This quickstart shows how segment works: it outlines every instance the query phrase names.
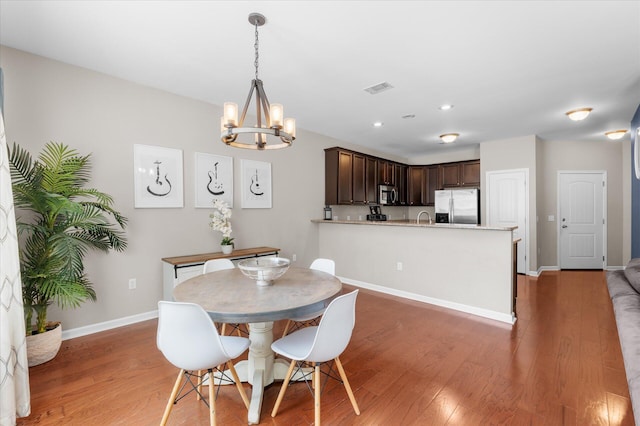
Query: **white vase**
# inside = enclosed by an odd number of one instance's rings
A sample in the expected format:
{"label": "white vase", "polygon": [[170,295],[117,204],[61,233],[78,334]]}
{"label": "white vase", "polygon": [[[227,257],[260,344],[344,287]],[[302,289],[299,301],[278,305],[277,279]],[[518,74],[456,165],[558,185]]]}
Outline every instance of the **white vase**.
{"label": "white vase", "polygon": [[223,254],[231,254],[233,250],[233,245],[221,245],[221,250]]}

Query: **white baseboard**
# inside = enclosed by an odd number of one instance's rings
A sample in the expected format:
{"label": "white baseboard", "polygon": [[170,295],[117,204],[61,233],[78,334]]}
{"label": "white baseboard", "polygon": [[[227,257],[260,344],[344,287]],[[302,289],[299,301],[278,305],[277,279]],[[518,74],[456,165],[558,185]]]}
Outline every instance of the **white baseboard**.
{"label": "white baseboard", "polygon": [[625,268],[625,266],[608,266],[604,269],[608,271],[619,270],[624,270]]}
{"label": "white baseboard", "polygon": [[91,334],[116,328],[144,321],[158,317],[158,310],[148,312],[112,320],[68,330],[63,329],[62,336],[62,340],[66,340]]}
{"label": "white baseboard", "polygon": [[545,271],[560,271],[560,267],[558,266],[542,266],[538,268],[538,275]]}
{"label": "white baseboard", "polygon": [[429,297],[422,295],[377,285],[364,282],[343,277],[338,277],[342,282],[348,284],[386,294],[439,306],[458,311],[463,312],[490,319],[510,324],[515,324],[516,318],[511,314],[506,314],[481,308]]}
{"label": "white baseboard", "polygon": [[530,271],[525,274],[528,276],[539,277],[540,273],[540,271]]}

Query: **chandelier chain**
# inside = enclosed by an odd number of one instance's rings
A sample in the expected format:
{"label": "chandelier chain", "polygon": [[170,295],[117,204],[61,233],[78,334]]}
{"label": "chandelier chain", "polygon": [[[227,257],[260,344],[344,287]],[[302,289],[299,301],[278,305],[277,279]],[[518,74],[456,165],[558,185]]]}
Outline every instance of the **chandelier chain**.
{"label": "chandelier chain", "polygon": [[258,63],[259,55],[259,41],[258,36],[259,38],[258,31],[258,23],[256,20],[255,27],[255,41],[254,45],[255,53],[255,63],[254,61],[255,69],[255,79],[258,80],[258,71],[259,61]]}

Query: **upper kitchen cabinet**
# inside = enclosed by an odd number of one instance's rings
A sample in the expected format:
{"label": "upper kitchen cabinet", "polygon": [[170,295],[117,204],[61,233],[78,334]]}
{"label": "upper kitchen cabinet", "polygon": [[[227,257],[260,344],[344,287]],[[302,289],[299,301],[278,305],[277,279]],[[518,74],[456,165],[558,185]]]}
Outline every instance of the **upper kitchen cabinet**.
{"label": "upper kitchen cabinet", "polygon": [[408,205],[413,206],[431,206],[435,204],[435,192],[438,188],[438,177],[439,165],[432,165],[430,166],[409,166],[408,171]]}
{"label": "upper kitchen cabinet", "polygon": [[394,185],[395,181],[394,164],[390,161],[379,159],[377,160],[378,180],[378,184],[385,185]]}
{"label": "upper kitchen cabinet", "polygon": [[365,159],[365,196],[367,204],[375,204],[377,201],[378,192],[377,187],[378,172],[377,171],[377,159],[373,157],[368,157],[368,155]]}
{"label": "upper kitchen cabinet", "polygon": [[480,187],[480,160],[473,160],[464,162],[448,163],[439,165],[439,187],[442,188],[469,187]]}
{"label": "upper kitchen cabinet", "polygon": [[394,168],[395,183],[398,193],[398,199],[396,204],[400,206],[407,205],[407,180],[408,166],[403,164],[395,163]]}
{"label": "upper kitchen cabinet", "polygon": [[426,195],[425,197],[426,185],[425,177],[426,167],[424,166],[408,166],[408,204],[411,206],[420,206],[425,205]]}
{"label": "upper kitchen cabinet", "polygon": [[473,161],[468,161],[460,163],[461,165],[461,186],[468,187],[480,187],[480,160],[475,160]]}
{"label": "upper kitchen cabinet", "polygon": [[375,203],[377,194],[376,181],[376,160],[359,153],[336,148],[325,149],[325,204],[330,205],[361,204]]}

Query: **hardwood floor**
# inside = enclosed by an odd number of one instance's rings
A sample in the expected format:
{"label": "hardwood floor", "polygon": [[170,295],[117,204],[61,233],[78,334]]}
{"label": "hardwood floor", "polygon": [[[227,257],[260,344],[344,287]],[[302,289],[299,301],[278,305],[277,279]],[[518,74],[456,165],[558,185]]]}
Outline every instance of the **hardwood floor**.
{"label": "hardwood floor", "polygon": [[[512,326],[424,304],[361,290],[357,303],[356,325],[351,343],[341,358],[361,410],[361,416],[355,416],[343,387],[337,383],[329,383],[322,396],[322,421],[329,425],[634,425],[616,326],[603,272],[599,271],[544,272],[538,279],[520,276],[518,284],[518,322]],[[19,425],[155,425],[159,423],[177,372],[156,349],[155,337],[157,321],[153,320],[89,336],[64,341],[60,353],[53,361],[30,369],[32,416],[18,420]],[[275,419],[269,415],[281,386],[279,381],[266,389],[260,424],[281,425],[307,425],[313,423],[313,398],[303,384],[295,384],[289,389]],[[246,412],[236,388],[228,385],[219,393],[217,418],[220,425],[246,425]],[[208,424],[208,408],[192,396],[176,404],[169,420],[170,425]],[[276,336],[283,325],[276,324]]]}

